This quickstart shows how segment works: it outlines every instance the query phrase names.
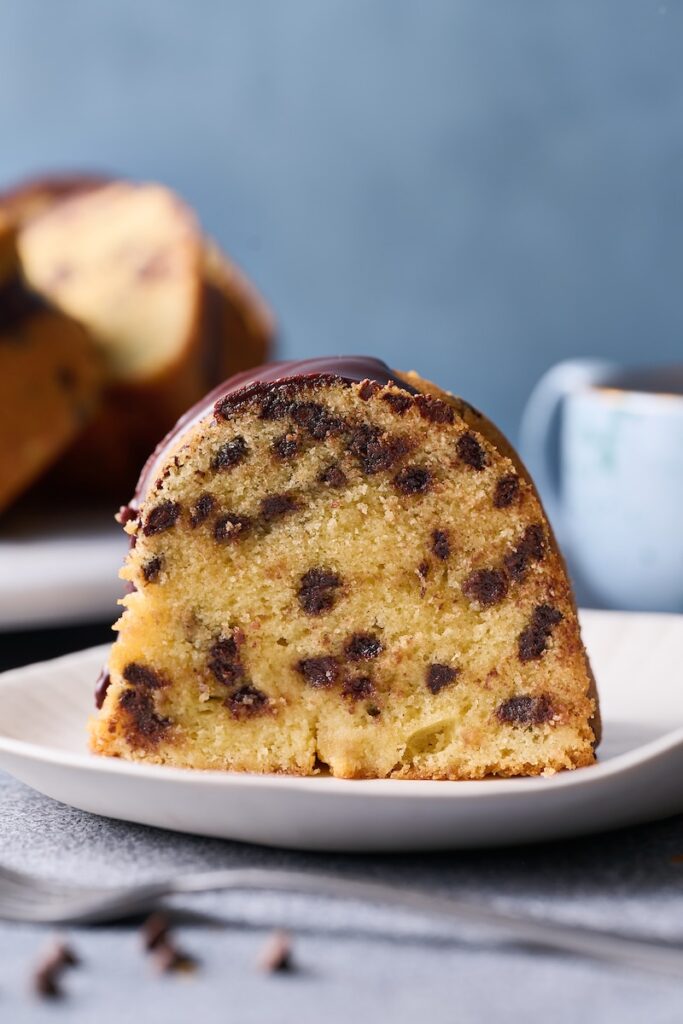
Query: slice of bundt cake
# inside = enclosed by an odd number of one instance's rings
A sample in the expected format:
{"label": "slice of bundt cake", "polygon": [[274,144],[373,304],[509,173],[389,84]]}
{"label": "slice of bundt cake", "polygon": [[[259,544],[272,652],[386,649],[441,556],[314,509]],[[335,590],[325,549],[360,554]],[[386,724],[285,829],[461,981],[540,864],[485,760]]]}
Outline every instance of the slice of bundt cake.
{"label": "slice of bundt cake", "polygon": [[[262,363],[268,356],[275,331],[274,320],[267,305],[245,276],[214,240],[204,235],[202,239],[202,265],[204,318],[203,362],[206,369],[206,390],[235,373]],[[49,174],[24,181],[0,193],[0,211],[4,211],[21,230],[37,217],[67,199],[105,187],[120,179],[90,172]]]}
{"label": "slice of bundt cake", "polygon": [[102,373],[98,355],[81,325],[53,308],[24,284],[17,259],[13,226],[0,214],[0,513],[60,456],[95,413],[99,399]]}
{"label": "slice of bundt cake", "polygon": [[188,414],[148,462],[133,503],[120,514],[133,543],[122,575],[131,585],[91,727],[92,750],[104,754],[187,767],[312,774],[325,765],[335,776],[458,779],[547,773],[592,763],[597,735],[597,703],[567,575],[533,486],[515,454],[488,421],[465,403],[410,374],[398,374],[373,359],[351,358],[271,365],[231,380]]}
{"label": "slice of bundt cake", "polygon": [[218,248],[206,241],[192,211],[169,190],[161,186],[78,176],[30,183],[0,197],[0,203],[19,224],[19,248],[25,276],[35,290],[84,323],[104,357],[107,383],[101,415],[81,437],[70,458],[59,465],[61,478],[71,488],[96,489],[121,496],[129,492],[148,453],[180,415],[225,375],[256,364],[265,357],[272,334],[272,321],[264,304]]}
{"label": "slice of bundt cake", "polygon": [[28,222],[19,233],[19,253],[26,278],[35,290],[85,325],[102,356],[106,372],[107,390],[99,417],[80,438],[69,465],[60,467],[66,486],[80,488],[82,478],[93,489],[106,491],[115,482],[131,486],[147,454],[182,411],[195,401],[205,385],[202,363],[202,241],[193,213],[165,188],[114,183],[63,200]]}

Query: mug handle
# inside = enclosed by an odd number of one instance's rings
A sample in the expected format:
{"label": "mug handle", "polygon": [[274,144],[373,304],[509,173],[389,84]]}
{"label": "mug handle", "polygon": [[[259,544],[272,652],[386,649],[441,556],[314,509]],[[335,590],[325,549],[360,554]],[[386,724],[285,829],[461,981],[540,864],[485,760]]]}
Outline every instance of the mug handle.
{"label": "mug handle", "polygon": [[551,521],[557,530],[561,530],[561,509],[559,451],[560,417],[564,399],[573,392],[587,386],[600,384],[615,373],[615,365],[606,362],[590,359],[564,361],[554,366],[543,375],[533,390],[523,411],[520,429],[520,453],[540,493]]}

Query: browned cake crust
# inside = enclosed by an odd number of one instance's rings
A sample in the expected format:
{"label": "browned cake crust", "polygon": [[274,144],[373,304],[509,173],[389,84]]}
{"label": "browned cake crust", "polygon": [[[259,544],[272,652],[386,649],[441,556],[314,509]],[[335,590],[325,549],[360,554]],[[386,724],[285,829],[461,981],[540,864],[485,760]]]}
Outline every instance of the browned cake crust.
{"label": "browned cake crust", "polygon": [[102,377],[100,362],[87,334],[79,324],[54,309],[26,287],[21,277],[17,258],[13,227],[0,215],[0,513],[64,452],[95,413]]}
{"label": "browned cake crust", "polygon": [[91,745],[98,753],[189,767],[312,774],[324,764],[335,776],[451,779],[546,773],[592,763],[595,737],[591,724],[596,708],[570,586],[533,487],[481,421],[475,430],[459,400],[439,396],[417,377],[395,374],[373,360],[346,360],[331,373],[305,367],[266,368],[260,381],[229,383],[210,416],[197,409],[148,464],[135,503],[122,515],[134,543],[122,575],[136,588],[126,598],[98,715],[91,724]]}
{"label": "browned cake crust", "polygon": [[210,389],[235,374],[264,363],[270,355],[275,336],[275,324],[272,312],[244,274],[213,240],[205,237],[203,259],[204,297],[206,313],[205,338],[205,350],[207,354],[207,380]]}
{"label": "browned cake crust", "polygon": [[102,186],[111,181],[111,177],[93,172],[80,172],[78,173],[55,173],[27,179],[0,192],[0,210],[14,222],[15,226],[19,228],[60,201]]}

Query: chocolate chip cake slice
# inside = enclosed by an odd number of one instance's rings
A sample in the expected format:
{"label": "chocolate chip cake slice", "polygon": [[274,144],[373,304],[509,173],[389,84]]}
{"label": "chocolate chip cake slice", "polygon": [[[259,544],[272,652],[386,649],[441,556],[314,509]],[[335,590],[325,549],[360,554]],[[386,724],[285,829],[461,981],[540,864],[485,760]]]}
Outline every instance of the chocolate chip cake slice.
{"label": "chocolate chip cake slice", "polygon": [[229,381],[184,417],[147,464],[134,500],[120,515],[133,544],[122,574],[130,585],[108,669],[98,689],[99,714],[91,722],[91,748],[101,754],[186,767],[309,775],[324,768],[344,778],[477,779],[485,776],[535,775],[590,764],[598,736],[597,701],[567,575],[533,486],[518,459],[496,429],[471,407],[412,374],[399,374],[374,359],[352,358],[272,365]]}

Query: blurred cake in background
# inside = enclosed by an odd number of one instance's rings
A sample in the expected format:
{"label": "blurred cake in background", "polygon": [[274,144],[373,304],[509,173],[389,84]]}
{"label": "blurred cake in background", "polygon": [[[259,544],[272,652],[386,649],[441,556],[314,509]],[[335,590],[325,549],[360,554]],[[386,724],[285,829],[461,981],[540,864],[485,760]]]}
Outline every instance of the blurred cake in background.
{"label": "blurred cake in background", "polygon": [[271,314],[260,297],[214,242],[205,237],[192,210],[167,188],[83,174],[36,179],[0,195],[0,210],[15,225],[22,275],[31,289],[85,326],[104,367],[105,380],[99,413],[80,432],[45,482],[48,489],[78,493],[94,490],[99,496],[112,501],[125,500],[151,447],[157,443],[186,407],[231,373],[260,364],[270,352],[274,328]]}
{"label": "blurred cake in background", "polygon": [[16,231],[8,218],[0,209],[0,513],[62,455],[93,420],[98,406],[102,376],[101,358],[84,328],[70,317],[54,308],[42,297],[29,289],[22,278],[16,250]]}

